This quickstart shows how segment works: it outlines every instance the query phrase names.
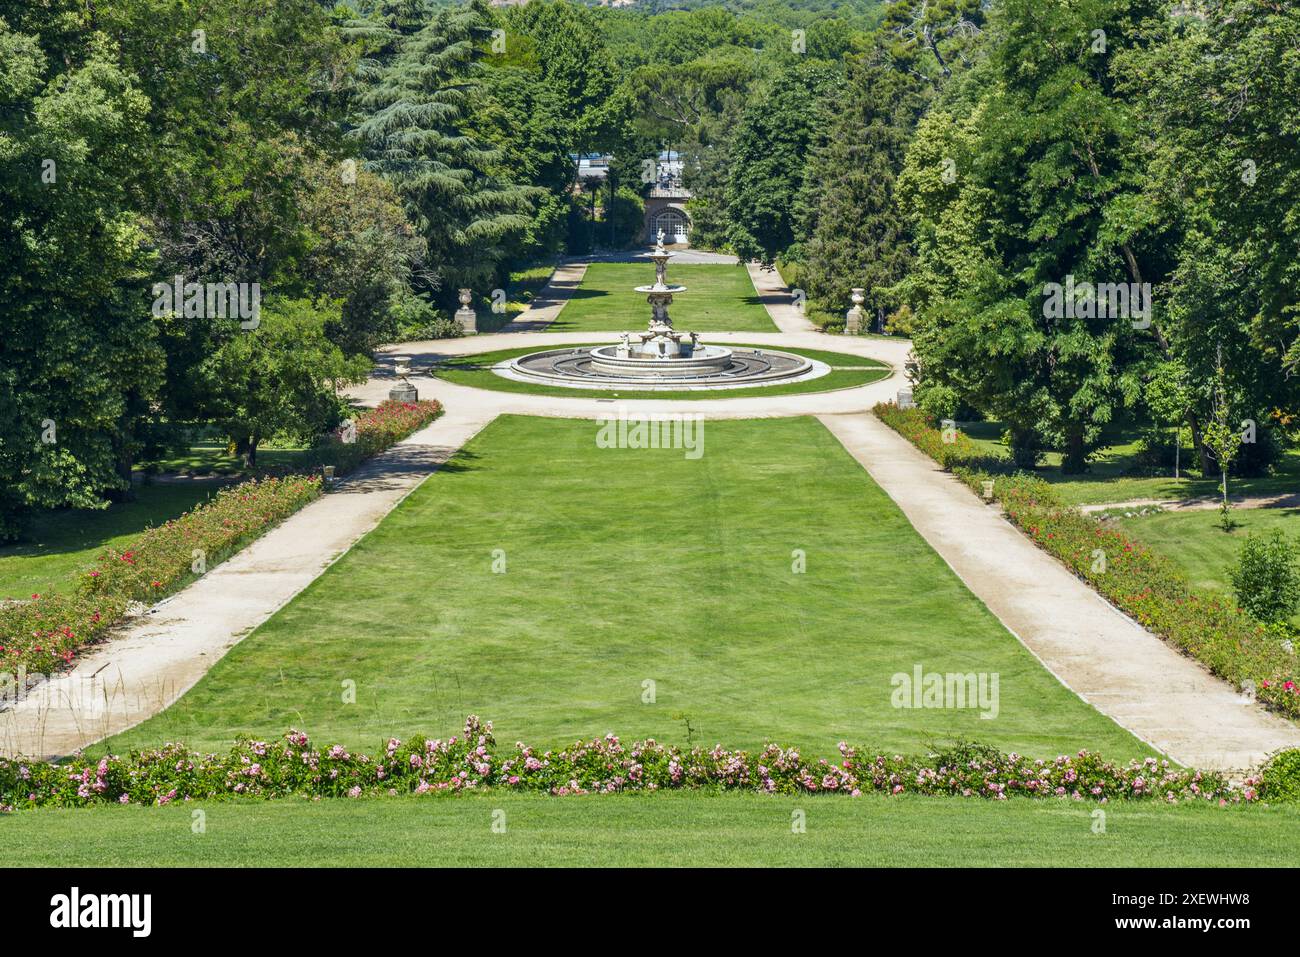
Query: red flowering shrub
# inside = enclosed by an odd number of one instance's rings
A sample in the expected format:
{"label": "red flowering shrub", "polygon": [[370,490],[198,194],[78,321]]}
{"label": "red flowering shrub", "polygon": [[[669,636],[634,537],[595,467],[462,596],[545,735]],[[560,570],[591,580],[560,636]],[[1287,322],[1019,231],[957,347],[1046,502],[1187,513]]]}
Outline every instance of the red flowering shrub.
{"label": "red flowering shrub", "polygon": [[189,583],[202,570],[222,561],[320,495],[320,481],[317,477],[291,476],[251,481],[219,491],[212,500],[163,525],[145,530],[124,549],[106,548],[94,567],[81,576],[73,595],[33,595],[30,601],[0,609],[0,671],[12,673],[23,667],[29,673],[45,673],[71,661],[77,648],[97,639],[122,619],[130,601],[152,604]]}
{"label": "red flowering shrub", "polygon": [[344,442],[341,429],[327,438],[314,449],[317,465],[335,465],[337,475],[344,475],[353,470],[364,460],[390,447],[436,419],[443,411],[442,404],[435,400],[424,400],[413,403],[387,400],[374,409],[365,411],[355,418],[355,441]]}
{"label": "red flowering shrub", "polygon": [[840,744],[838,759],[805,760],[796,749],[770,744],[757,753],[722,748],[681,750],[649,739],[626,746],[613,734],[556,750],[540,751],[518,742],[512,751],[498,747],[491,726],[470,715],[461,734],[445,739],[393,739],[377,754],[354,753],[339,744],[323,750],[312,747],[306,734],[291,729],[279,743],[242,740],[226,755],[198,754],[176,744],[128,755],[56,764],[0,759],[0,809],[101,804],[165,804],[179,800],[302,795],[312,798],[500,789],[566,795],[683,790],[744,791],[773,794],[841,794],[854,797],[864,793],[943,795],[1004,800],[1011,796],[1105,802],[1142,800],[1247,803],[1265,798],[1253,776],[1236,786],[1220,774],[1173,767],[1153,757],[1119,766],[1087,751],[1038,760],[963,742],[920,756],[879,754]]}
{"label": "red flowering shrub", "polygon": [[[1143,626],[1208,667],[1211,672],[1239,687],[1252,681],[1259,701],[1292,718],[1300,718],[1300,662],[1267,629],[1227,597],[1194,589],[1172,562],[1124,534],[1062,503],[1048,482],[1024,473],[995,474],[967,465],[952,466],[953,473],[981,496],[986,482],[993,481],[993,497],[1001,504],[1007,517],[1034,541]],[[911,440],[910,434],[894,424],[900,420],[895,406],[876,406],[877,417]],[[928,426],[909,423],[910,431],[923,433],[925,442],[932,447],[938,435],[931,418]]]}
{"label": "red flowering shrub", "polygon": [[902,409],[892,403],[880,403],[873,410],[877,417],[903,436],[946,469],[951,469],[958,464],[978,462],[990,466],[993,458],[986,455],[963,433],[955,429],[948,433],[946,442],[943,430],[936,428],[937,423],[934,417],[918,408]]}

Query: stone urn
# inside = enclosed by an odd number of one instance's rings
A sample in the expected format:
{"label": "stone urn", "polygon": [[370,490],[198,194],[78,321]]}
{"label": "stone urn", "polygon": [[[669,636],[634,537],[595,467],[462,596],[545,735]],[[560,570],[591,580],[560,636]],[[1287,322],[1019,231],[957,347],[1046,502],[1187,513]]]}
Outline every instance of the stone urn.
{"label": "stone urn", "polygon": [[390,391],[388,396],[391,400],[412,403],[418,401],[418,391],[408,380],[411,370],[409,357],[396,357],[394,370],[399,380]]}
{"label": "stone urn", "polygon": [[862,332],[864,313],[862,306],[865,300],[865,288],[856,288],[851,289],[851,299],[852,305],[846,314],[845,335],[857,335]]}
{"label": "stone urn", "polygon": [[465,335],[472,335],[477,333],[476,320],[476,313],[472,306],[473,293],[471,289],[463,288],[458,290],[460,307],[455,314],[456,321],[460,324],[462,331]]}

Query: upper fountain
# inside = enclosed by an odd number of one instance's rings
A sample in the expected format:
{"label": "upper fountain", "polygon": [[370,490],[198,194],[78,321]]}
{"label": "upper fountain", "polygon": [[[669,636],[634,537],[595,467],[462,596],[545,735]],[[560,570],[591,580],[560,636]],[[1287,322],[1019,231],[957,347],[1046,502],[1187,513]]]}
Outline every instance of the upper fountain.
{"label": "upper fountain", "polygon": [[656,278],[654,285],[635,287],[635,291],[646,294],[652,313],[646,332],[638,334],[639,342],[633,346],[631,342],[632,334],[624,333],[616,354],[621,358],[653,359],[657,360],[691,356],[698,346],[698,336],[690,332],[688,343],[682,343],[683,335],[674,330],[668,308],[672,303],[674,295],[686,291],[686,286],[668,283],[666,277],[667,263],[670,257],[663,244],[664,233],[661,228],[657,234],[656,247],[650,258],[655,262]]}

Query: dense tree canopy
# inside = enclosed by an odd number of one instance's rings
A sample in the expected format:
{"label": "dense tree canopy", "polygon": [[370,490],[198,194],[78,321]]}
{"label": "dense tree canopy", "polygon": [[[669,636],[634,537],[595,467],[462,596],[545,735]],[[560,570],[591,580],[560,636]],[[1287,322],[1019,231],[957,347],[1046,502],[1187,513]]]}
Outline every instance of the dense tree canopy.
{"label": "dense tree canopy", "polygon": [[[1279,439],[1293,440],[1300,408],[1300,145],[1300,10],[1258,0],[1083,0],[1049,9],[1036,0],[655,0],[616,10],[568,0],[492,9],[482,0],[356,0],[333,8],[316,0],[11,0],[0,22],[0,496],[0,538],[32,507],[94,507],[128,492],[132,463],[196,426],[217,427],[247,456],[275,430],[306,440],[343,414],[333,386],[357,376],[383,341],[447,328],[459,285],[485,297],[520,268],[636,237],[663,149],[683,157],[693,244],[792,269],[819,323],[842,315],[850,288],[864,287],[874,327],[912,334],[917,397],[929,411],[998,419],[1023,465],[1052,449],[1078,470],[1119,421],[1188,427],[1205,474],[1218,467],[1205,430],[1224,415],[1257,421],[1262,438],[1236,454],[1234,469],[1263,469]],[[202,309],[157,308],[154,285],[258,286],[266,298],[266,328]],[[609,156],[608,178],[577,181],[580,153]]]}

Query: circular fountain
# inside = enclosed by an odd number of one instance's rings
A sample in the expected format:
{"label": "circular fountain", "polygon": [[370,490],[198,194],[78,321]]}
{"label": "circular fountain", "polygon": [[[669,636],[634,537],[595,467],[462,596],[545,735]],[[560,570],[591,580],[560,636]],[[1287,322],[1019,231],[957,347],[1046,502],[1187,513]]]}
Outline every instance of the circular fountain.
{"label": "circular fountain", "polygon": [[651,258],[656,264],[655,284],[635,287],[636,292],[645,293],[652,314],[645,332],[623,332],[617,344],[588,347],[552,349],[533,353],[495,365],[495,373],[515,380],[551,385],[602,389],[633,388],[639,390],[726,389],[804,380],[829,373],[827,365],[795,354],[761,349],[731,349],[701,343],[697,333],[675,331],[668,311],[674,297],[688,287],[667,282],[666,269],[670,254],[664,249],[662,229]]}

